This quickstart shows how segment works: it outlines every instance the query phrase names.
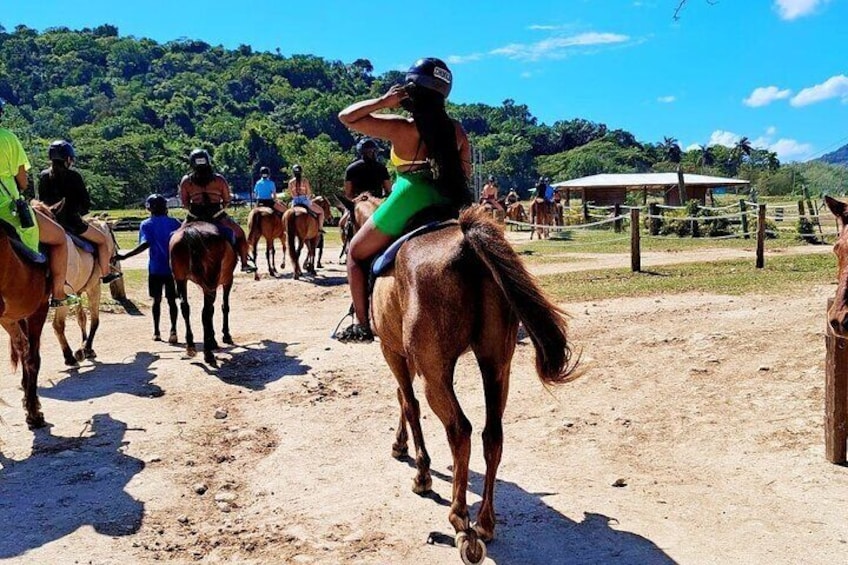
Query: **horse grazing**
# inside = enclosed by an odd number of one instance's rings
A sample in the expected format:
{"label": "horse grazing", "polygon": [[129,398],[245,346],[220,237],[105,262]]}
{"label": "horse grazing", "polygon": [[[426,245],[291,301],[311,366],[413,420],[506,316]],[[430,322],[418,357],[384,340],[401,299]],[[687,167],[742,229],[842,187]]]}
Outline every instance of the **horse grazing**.
{"label": "horse grazing", "polygon": [[229,329],[229,298],[233,283],[233,274],[236,264],[236,254],[232,245],[213,223],[202,222],[193,222],[184,225],[171,236],[169,245],[171,266],[182,313],[185,322],[186,350],[188,357],[196,356],[196,350],[190,323],[190,311],[187,292],[187,281],[191,280],[203,290],[204,302],[202,313],[204,360],[210,364],[215,365],[214,350],[219,347],[216,341],[213,323],[214,308],[218,286],[223,287],[223,300],[222,309],[223,321],[222,336],[224,343],[233,344]]}
{"label": "horse grazing", "polygon": [[[279,239],[282,246],[282,260],[280,266],[281,270],[285,268],[286,241],[286,232],[282,217],[271,208],[267,207],[256,207],[248,214],[248,233],[247,240],[255,261],[257,256],[258,241],[263,237],[266,245],[266,260],[270,276],[274,277],[278,276],[275,265],[275,251],[274,240]],[[260,280],[258,269],[255,274],[255,280]]]}
{"label": "horse grazing", "polygon": [[[527,218],[526,212],[523,206],[520,202],[516,202],[511,204],[507,207],[507,211],[506,215],[509,220],[515,222],[526,222]],[[512,224],[511,227],[513,229],[516,227]]]}
{"label": "horse grazing", "polygon": [[[76,246],[70,236],[66,236],[68,249],[67,283],[77,295],[87,294],[88,308],[91,320],[89,325],[83,305],[76,307],[76,318],[81,331],[83,344],[78,350],[72,351],[65,334],[68,307],[57,308],[53,320],[53,329],[62,349],[65,365],[70,366],[77,366],[80,361],[97,358],[93,346],[93,342],[99,326],[99,309],[102,295],[101,286],[101,273],[96,254],[96,246],[93,254]],[[109,257],[114,258],[118,248],[110,223],[104,220],[88,220],[89,225],[105,234]],[[33,206],[52,218],[64,204],[63,200],[51,206],[33,200]]]}
{"label": "horse grazing", "polygon": [[37,393],[37,381],[41,363],[40,350],[40,339],[47,316],[49,292],[47,270],[46,265],[36,265],[21,258],[14,250],[10,238],[4,227],[0,227],[0,314],[0,324],[10,336],[10,353],[11,361],[14,371],[21,363],[23,375],[21,385],[24,392],[23,406],[26,412],[26,422],[30,428],[42,427],[45,423]]}
{"label": "horse grazing", "polygon": [[[372,301],[372,319],[385,358],[398,383],[398,398],[401,406],[400,421],[391,453],[397,458],[407,455],[407,423],[410,426],[416,451],[413,491],[420,494],[431,490],[430,459],[426,449],[419,420],[419,405],[413,394],[413,378],[418,373],[425,379],[425,394],[430,406],[444,425],[453,456],[453,490],[449,520],[457,533],[456,544],[465,562],[480,563],[485,556],[485,541],[493,539],[495,526],[494,489],[503,443],[502,417],[506,404],[511,361],[517,339],[519,321],[523,323],[536,351],[536,370],[543,383],[563,383],[575,378],[571,349],[566,340],[566,321],[563,312],[547,299],[506,239],[502,230],[480,206],[462,211],[458,222],[409,240],[402,246],[388,275],[376,279]],[[486,424],[482,435],[486,470],[483,498],[475,527],[471,525],[466,500],[470,448],[471,424],[463,413],[453,389],[454,371],[458,358],[469,348],[473,351],[482,374],[486,405]]]}
{"label": "horse grazing", "polygon": [[541,198],[535,198],[530,207],[531,225],[540,227],[531,227],[531,232],[530,239],[532,240],[535,231],[538,239],[547,239],[550,235],[550,230],[543,226],[551,226],[555,224],[553,204]]}

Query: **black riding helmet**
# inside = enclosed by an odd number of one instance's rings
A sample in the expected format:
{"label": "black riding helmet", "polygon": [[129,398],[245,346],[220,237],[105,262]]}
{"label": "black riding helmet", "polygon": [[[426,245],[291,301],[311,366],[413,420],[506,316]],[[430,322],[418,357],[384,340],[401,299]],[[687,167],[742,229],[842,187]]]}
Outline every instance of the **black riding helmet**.
{"label": "black riding helmet", "polygon": [[368,137],[363,137],[357,144],[356,149],[357,153],[361,158],[363,155],[365,150],[370,149],[377,149],[378,145],[374,140]]}
{"label": "black riding helmet", "polygon": [[148,196],[145,202],[145,206],[147,210],[155,212],[163,210],[167,208],[167,201],[165,197],[160,194],[156,193]]}
{"label": "black riding helmet", "polygon": [[260,175],[262,175],[262,176],[266,175],[270,176],[270,171],[269,167],[265,166],[264,166],[260,168]]}
{"label": "black riding helmet", "polygon": [[297,174],[298,173],[302,173],[302,166],[298,164],[295,164],[292,169],[293,172]]}
{"label": "black riding helmet", "polygon": [[189,162],[191,167],[195,169],[199,166],[211,166],[211,159],[208,152],[204,149],[196,148],[190,153],[189,158]]}
{"label": "black riding helmet", "polygon": [[452,84],[452,74],[445,63],[441,60],[436,58],[424,58],[418,60],[408,71],[406,77],[406,84],[413,84],[417,87],[428,89],[436,92],[447,98],[451,90]]}
{"label": "black riding helmet", "polygon": [[74,149],[71,143],[65,140],[56,140],[49,145],[48,152],[48,158],[52,161],[63,161],[69,158],[74,159],[76,158]]}

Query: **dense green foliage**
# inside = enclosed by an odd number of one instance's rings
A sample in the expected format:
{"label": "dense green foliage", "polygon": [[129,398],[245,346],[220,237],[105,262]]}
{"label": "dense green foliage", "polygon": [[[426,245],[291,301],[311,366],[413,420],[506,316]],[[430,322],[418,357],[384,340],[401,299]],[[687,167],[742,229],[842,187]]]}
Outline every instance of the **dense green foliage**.
{"label": "dense green foliage", "polygon": [[[138,204],[150,192],[174,193],[179,179],[187,171],[186,156],[194,146],[209,149],[216,165],[239,193],[250,189],[261,165],[269,166],[276,181],[285,181],[292,164],[301,163],[317,192],[326,193],[341,189],[344,167],[353,160],[354,136],[336,119],[339,111],[355,100],[379,95],[404,76],[396,70],[375,77],[370,61],[361,58],[348,64],[312,56],[253,52],[246,44],[232,51],[197,40],[182,40],[161,44],[149,39],[121,37],[111,24],[77,31],[57,27],[40,32],[19,25],[11,33],[0,26],[0,96],[10,101],[2,123],[20,136],[36,168],[46,167],[46,147],[52,139],[67,138],[77,146],[78,163],[98,208]],[[515,187],[523,194],[540,174],[559,180],[600,172],[674,171],[679,163],[686,171],[745,177],[754,180],[761,194],[792,192],[791,180],[772,152],[752,150],[745,139],[734,148],[715,146],[683,153],[673,137],[656,144],[638,142],[631,133],[581,119],[558,121],[551,125],[540,124],[526,106],[509,99],[497,107],[480,104],[451,105],[450,113],[461,120],[482,160],[478,175],[495,174],[503,188]]]}

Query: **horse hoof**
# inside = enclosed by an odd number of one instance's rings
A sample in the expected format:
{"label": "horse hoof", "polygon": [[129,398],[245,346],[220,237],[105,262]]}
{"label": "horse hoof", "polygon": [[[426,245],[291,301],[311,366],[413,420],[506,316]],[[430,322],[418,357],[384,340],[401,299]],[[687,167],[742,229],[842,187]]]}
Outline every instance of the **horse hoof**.
{"label": "horse hoof", "polygon": [[208,347],[204,346],[204,349],[209,351],[213,351],[221,349],[220,348],[220,346],[217,341],[213,341]]}
{"label": "horse hoof", "polygon": [[462,562],[466,565],[479,565],[485,560],[487,553],[485,543],[476,536],[473,540],[469,540],[468,536],[465,532],[461,532],[456,535],[455,544],[459,551]]}
{"label": "horse hoof", "polygon": [[423,495],[429,493],[432,489],[432,478],[428,475],[423,483],[417,478],[413,480],[413,492],[418,495]]}
{"label": "horse hoof", "polygon": [[257,281],[261,280],[260,279],[260,276],[258,271],[257,271],[254,276],[254,280]]}
{"label": "horse hoof", "polygon": [[87,359],[96,359],[97,357],[96,352],[92,349],[88,349],[84,351],[86,360]]}
{"label": "horse hoof", "polygon": [[34,414],[28,414],[26,418],[26,422],[29,429],[35,429],[44,427],[46,423],[42,412],[39,411]]}
{"label": "horse hoof", "polygon": [[222,337],[224,343],[230,345],[234,345],[234,342],[231,336],[230,335],[226,335]]}
{"label": "horse hoof", "polygon": [[188,346],[186,349],[186,353],[188,357],[195,357],[197,353],[196,347],[194,346]]}
{"label": "horse hoof", "polygon": [[396,444],[392,446],[392,450],[391,454],[393,458],[398,459],[405,458],[408,454],[408,446],[406,445],[401,446]]}
{"label": "horse hoof", "polygon": [[83,361],[86,357],[85,353],[83,349],[79,349],[74,353],[74,357],[77,362]]}
{"label": "horse hoof", "polygon": [[204,352],[204,361],[208,364],[213,366],[217,366],[216,358],[215,358],[214,354],[210,351],[208,352]]}
{"label": "horse hoof", "polygon": [[65,365],[69,367],[77,367],[79,364],[75,357],[71,356],[73,357],[66,357],[64,361]]}
{"label": "horse hoof", "polygon": [[168,343],[173,345],[178,343],[178,338],[176,332],[171,332],[168,339]]}

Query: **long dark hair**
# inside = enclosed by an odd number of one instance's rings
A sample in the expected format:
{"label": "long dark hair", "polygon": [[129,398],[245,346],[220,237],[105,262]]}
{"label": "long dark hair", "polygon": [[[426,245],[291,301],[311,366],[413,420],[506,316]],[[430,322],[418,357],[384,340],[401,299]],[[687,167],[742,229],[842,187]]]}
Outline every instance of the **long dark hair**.
{"label": "long dark hair", "polygon": [[462,165],[457,141],[454,121],[448,115],[445,108],[445,97],[439,93],[425,88],[417,87],[408,91],[413,103],[411,112],[417,129],[430,157],[434,162],[434,179],[436,188],[442,195],[451,200],[452,205],[458,209],[464,208],[472,203],[472,197]]}
{"label": "long dark hair", "polygon": [[59,159],[55,159],[51,161],[51,165],[49,168],[49,177],[52,179],[60,179],[64,177],[67,173],[69,169],[65,160]]}
{"label": "long dark hair", "polygon": [[200,165],[194,168],[190,174],[190,179],[196,186],[204,187],[211,183],[215,177],[215,173],[210,165]]}

